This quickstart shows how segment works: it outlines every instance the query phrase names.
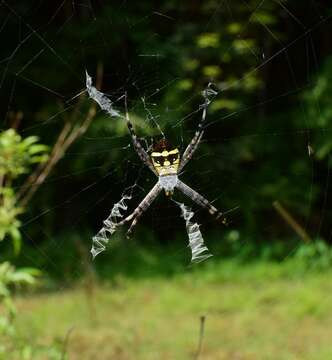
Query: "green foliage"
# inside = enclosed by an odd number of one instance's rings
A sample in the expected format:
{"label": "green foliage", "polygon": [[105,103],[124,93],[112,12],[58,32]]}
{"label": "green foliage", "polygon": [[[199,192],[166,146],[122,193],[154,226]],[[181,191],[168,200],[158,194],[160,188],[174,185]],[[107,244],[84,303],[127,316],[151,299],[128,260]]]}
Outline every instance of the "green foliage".
{"label": "green foliage", "polygon": [[12,291],[13,287],[17,287],[25,285],[34,286],[36,285],[37,277],[41,274],[37,269],[22,268],[18,270],[8,262],[0,263],[0,303],[5,309],[5,315],[0,316],[0,332],[2,336],[7,335],[11,335],[11,336],[15,334],[15,330],[13,326],[13,321],[16,315],[16,309],[12,297]]}
{"label": "green foliage", "polygon": [[296,252],[294,258],[304,264],[309,270],[317,269],[318,270],[324,270],[328,269],[332,267],[332,248],[324,241],[320,239],[302,245]]}
{"label": "green foliage", "polygon": [[24,210],[18,205],[14,189],[14,182],[20,175],[28,173],[33,165],[42,163],[46,161],[48,157],[48,146],[44,145],[38,143],[38,137],[34,136],[30,136],[23,139],[14,129],[9,129],[0,133],[0,241],[4,240],[7,234],[12,240],[15,254],[19,252],[21,244],[21,235],[19,229],[21,224],[18,217]]}
{"label": "green foliage", "polygon": [[30,136],[24,139],[13,129],[9,129],[0,133],[0,176],[5,176],[11,179],[17,178],[20,175],[28,172],[32,165],[44,162],[49,158],[47,154],[49,147],[38,143],[38,137],[34,136]]}
{"label": "green foliage", "polygon": [[[271,241],[255,241],[236,229],[227,231],[223,234],[204,229],[204,239],[214,257],[199,264],[190,264],[191,252],[187,245],[187,238],[185,234],[178,234],[167,244],[160,244],[155,232],[150,229],[140,227],[135,234],[135,238],[127,239],[124,231],[119,231],[112,239],[104,252],[99,255],[92,263],[100,279],[114,281],[119,277],[132,278],[138,279],[160,277],[171,277],[197,269],[213,266],[220,270],[219,265],[226,261],[247,266],[264,263],[272,268],[277,264],[283,264],[282,269],[286,272],[300,274],[332,269],[332,248],[320,239],[307,244],[295,237]],[[25,248],[25,257],[36,259],[36,266],[45,270],[49,276],[49,281],[44,286],[50,290],[56,289],[59,283],[74,284],[81,279],[85,271],[81,261],[72,261],[82,257],[75,244],[77,240],[84,241],[83,245],[88,251],[92,234],[82,228],[80,233],[73,233],[67,232],[53,238],[55,244],[65,244],[65,252],[63,245],[55,248],[53,243],[45,242],[36,249],[32,248]],[[56,268],[47,257],[38,256],[39,252],[52,254],[52,260],[57,264]]]}
{"label": "green foliage", "polygon": [[[269,46],[263,38],[261,28],[267,25],[272,32],[278,21],[278,12],[274,11],[278,7],[276,3],[261,4],[261,9],[251,16],[252,9],[256,6],[252,0],[246,6],[233,2],[227,5],[229,13],[225,11],[217,11],[213,17],[213,21],[209,22],[209,31],[202,32],[202,28],[188,21],[179,28],[175,29],[171,41],[172,45],[181,48],[181,52],[173,50],[178,62],[176,69],[181,78],[175,86],[170,87],[168,92],[165,96],[166,100],[178,103],[180,99],[185,99],[189,92],[194,93],[199,93],[206,82],[211,81],[217,84],[220,89],[231,89],[228,93],[223,92],[222,101],[215,107],[211,106],[211,110],[232,110],[239,109],[241,105],[246,104],[252,96],[264,86],[257,71],[243,77],[256,65],[257,55],[262,47],[263,40],[267,46]],[[209,1],[209,5],[203,4],[194,10],[200,13],[201,21],[210,19],[211,11],[221,5],[214,1]],[[234,20],[250,17],[250,21],[245,24]],[[169,46],[164,49],[169,51]],[[193,106],[193,102],[187,105]],[[160,48],[163,49],[163,43]]]}
{"label": "green foliage", "polygon": [[0,213],[0,241],[4,239],[7,234],[9,235],[13,242],[15,253],[17,253],[20,247],[21,239],[21,235],[19,230],[20,222],[17,217],[22,213],[22,209],[16,205],[16,200],[15,195],[13,189],[8,187],[0,188],[0,196],[1,200]]}
{"label": "green foliage", "polygon": [[197,46],[200,48],[209,48],[207,47],[218,48],[220,45],[220,34],[216,33],[202,33],[204,34],[200,34],[197,38]]}
{"label": "green foliage", "polygon": [[19,333],[15,323],[17,315],[17,311],[13,299],[13,289],[18,288],[36,286],[38,277],[40,276],[40,272],[36,269],[26,268],[17,269],[8,262],[0,263],[0,306],[3,310],[0,315],[0,359],[9,359],[9,355],[14,359],[22,359],[27,360],[32,359],[33,347],[27,342],[20,339]]}
{"label": "green foliage", "polygon": [[39,345],[35,338],[32,342],[27,338],[28,334],[22,336],[17,325],[18,312],[14,303],[13,295],[13,291],[19,289],[24,289],[36,287],[41,274],[39,270],[32,268],[23,268],[17,269],[8,262],[0,263],[0,306],[1,310],[0,317],[0,360],[6,360],[10,359],[17,360],[33,360],[42,359],[57,360],[64,359],[61,350],[61,346],[54,343],[47,347]]}
{"label": "green foliage", "polygon": [[[9,129],[0,133],[0,242],[7,236],[12,240],[15,254],[18,254],[21,246],[21,234],[19,230],[21,223],[18,219],[18,216],[23,213],[23,208],[18,205],[15,192],[14,181],[23,174],[29,174],[33,165],[42,163],[46,161],[48,157],[48,147],[38,143],[38,137],[34,136],[30,136],[24,139],[13,129]],[[52,346],[47,349],[42,350],[43,354],[39,356],[40,349],[25,338],[21,337],[16,326],[17,312],[13,298],[13,291],[18,289],[35,287],[41,274],[39,270],[32,268],[23,268],[17,269],[7,261],[0,264],[0,308],[3,310],[0,315],[0,359],[18,359],[22,360],[41,359],[46,355],[48,359],[61,359],[60,353]]]}

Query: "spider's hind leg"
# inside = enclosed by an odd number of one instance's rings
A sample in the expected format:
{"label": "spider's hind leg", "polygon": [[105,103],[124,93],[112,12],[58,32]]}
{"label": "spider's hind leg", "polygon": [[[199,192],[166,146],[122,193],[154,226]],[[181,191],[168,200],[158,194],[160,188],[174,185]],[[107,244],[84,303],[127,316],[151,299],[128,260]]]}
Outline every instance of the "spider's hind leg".
{"label": "spider's hind leg", "polygon": [[132,220],[131,224],[127,232],[127,237],[128,235],[129,237],[142,214],[146,211],[158,195],[162,189],[159,184],[160,183],[156,183],[155,185],[146,196],[132,213],[123,220],[116,225],[119,226],[126,224]]}
{"label": "spider's hind leg", "polygon": [[220,211],[211,204],[210,202],[197,192],[181,181],[179,180],[177,184],[177,188],[187,196],[199,205],[204,208],[208,210],[210,214],[214,216],[217,220],[222,222],[222,224],[227,225],[227,220],[223,212]]}

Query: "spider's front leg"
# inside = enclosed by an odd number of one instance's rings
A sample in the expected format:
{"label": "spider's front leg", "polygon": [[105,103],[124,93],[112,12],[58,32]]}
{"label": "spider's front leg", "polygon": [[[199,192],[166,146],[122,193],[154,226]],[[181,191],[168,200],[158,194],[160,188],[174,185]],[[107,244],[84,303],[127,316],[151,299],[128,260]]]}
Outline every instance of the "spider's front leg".
{"label": "spider's front leg", "polygon": [[137,207],[132,213],[123,220],[117,224],[117,226],[124,225],[124,224],[130,222],[132,219],[132,222],[127,232],[128,237],[129,236],[133,230],[133,229],[137,223],[140,217],[149,207],[158,195],[160,192],[162,188],[160,186],[158,182],[156,184],[150,191]]}
{"label": "spider's front leg", "polygon": [[211,88],[211,84],[210,83],[203,93],[205,101],[200,107],[202,110],[202,114],[201,119],[198,125],[198,127],[192,139],[186,148],[182,156],[181,162],[179,168],[179,173],[183,169],[185,165],[189,162],[199,145],[204,134],[204,124],[206,120],[207,110],[209,105],[211,101],[210,99],[211,95],[216,97],[217,92]]}
{"label": "spider's front leg", "polygon": [[204,208],[208,210],[211,215],[215,216],[216,219],[221,221],[224,225],[227,225],[227,221],[223,213],[213,206],[210,202],[197,192],[190,187],[184,183],[182,181],[178,180],[176,188],[179,190],[199,205]]}
{"label": "spider's front leg", "polygon": [[126,113],[125,117],[127,124],[128,129],[131,137],[134,148],[139,157],[144,164],[156,175],[158,175],[147,152],[146,152],[138,138],[133,126],[133,125],[130,120],[129,114],[127,106],[127,95],[125,95],[125,105]]}
{"label": "spider's front leg", "polygon": [[182,156],[181,162],[179,167],[179,171],[181,171],[188,162],[189,162],[197,148],[200,143],[201,140],[204,133],[204,128],[203,126],[205,122],[208,105],[208,103],[207,98],[205,102],[202,106],[203,110],[202,113],[202,117],[198,125],[198,127],[193,138],[192,139],[185,150]]}

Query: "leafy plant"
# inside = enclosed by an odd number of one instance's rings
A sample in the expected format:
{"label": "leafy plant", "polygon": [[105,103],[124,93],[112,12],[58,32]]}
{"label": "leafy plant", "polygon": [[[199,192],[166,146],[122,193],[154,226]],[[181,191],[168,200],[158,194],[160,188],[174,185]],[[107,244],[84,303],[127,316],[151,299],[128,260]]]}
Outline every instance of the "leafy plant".
{"label": "leafy plant", "polygon": [[[34,136],[30,136],[23,139],[14,129],[9,129],[0,133],[0,241],[2,241],[7,237],[12,240],[14,247],[14,252],[18,255],[21,244],[21,234],[19,230],[21,223],[18,217],[24,210],[19,204],[15,191],[14,182],[21,176],[30,172],[33,165],[45,162],[48,158],[48,147],[38,143],[38,137]],[[13,291],[20,287],[32,287],[36,286],[38,278],[42,272],[33,268],[25,268],[17,269],[7,261],[0,264],[0,306],[3,310],[0,315],[0,359],[8,359],[8,358],[28,360],[38,358],[39,353],[43,352],[42,359],[45,354],[44,349],[32,344],[28,341],[20,336],[15,325],[15,320],[17,316],[17,311],[13,299]],[[47,359],[60,359],[60,353],[53,345],[47,349]]]}
{"label": "leafy plant", "polygon": [[37,277],[41,274],[37,269],[27,268],[23,268],[18,270],[8,262],[4,262],[0,264],[0,303],[4,308],[4,313],[0,317],[0,331],[1,337],[6,336],[12,336],[15,334],[15,330],[13,326],[13,321],[16,315],[16,309],[12,297],[12,289],[15,287],[23,286],[27,285],[31,286],[35,286],[37,282]]}
{"label": "leafy plant", "polygon": [[17,200],[13,186],[13,181],[17,179],[20,175],[28,173],[33,165],[45,162],[48,157],[48,146],[38,143],[38,137],[34,136],[30,136],[23,139],[14,129],[9,129],[0,133],[0,241],[4,240],[7,234],[12,240],[15,253],[19,252],[21,241],[21,235],[19,229],[21,224],[17,217],[22,213],[23,209],[18,205]]}
{"label": "leafy plant", "polygon": [[0,307],[4,309],[0,315],[0,359],[22,359],[27,360],[39,358],[44,358],[47,353],[47,359],[52,359],[56,360],[61,358],[61,352],[59,348],[53,345],[47,348],[47,349],[34,344],[21,337],[15,325],[15,320],[17,316],[17,311],[13,299],[13,289],[27,286],[31,287],[31,286],[35,287],[41,274],[39,270],[32,268],[25,268],[17,269],[8,262],[0,263]]}
{"label": "leafy plant", "polygon": [[332,267],[332,249],[325,241],[318,239],[320,240],[313,241],[307,244],[302,245],[297,251],[295,255],[295,259],[299,260],[299,261],[304,263],[305,266],[311,269],[324,270]]}
{"label": "leafy plant", "polygon": [[48,149],[48,146],[38,143],[38,136],[30,136],[24,139],[13,129],[9,129],[0,133],[0,176],[5,176],[13,179],[22,174],[29,172],[31,165],[46,161],[48,157],[47,153]]}
{"label": "leafy plant", "polygon": [[17,218],[20,213],[23,212],[21,208],[16,206],[16,200],[15,195],[13,189],[9,188],[0,188],[0,196],[2,202],[0,208],[0,242],[4,239],[7,234],[10,236],[13,242],[15,253],[18,253],[20,247],[21,239],[21,235],[19,229],[21,223]]}

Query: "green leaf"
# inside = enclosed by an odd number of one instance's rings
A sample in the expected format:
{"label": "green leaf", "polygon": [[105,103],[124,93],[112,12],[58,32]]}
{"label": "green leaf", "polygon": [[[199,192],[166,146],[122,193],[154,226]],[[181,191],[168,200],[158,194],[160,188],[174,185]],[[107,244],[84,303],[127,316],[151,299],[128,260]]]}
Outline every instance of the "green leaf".
{"label": "green leaf", "polygon": [[227,30],[230,34],[234,35],[238,34],[242,31],[242,27],[243,28],[241,23],[235,22],[233,23],[232,23],[227,26]]}
{"label": "green leaf", "polygon": [[46,145],[40,144],[36,144],[31,146],[30,146],[28,150],[28,153],[31,155],[33,155],[37,153],[44,152],[48,151],[49,149],[50,148]]}
{"label": "green leaf", "polygon": [[22,144],[24,144],[24,146],[28,147],[37,142],[38,142],[39,138],[36,136],[30,136],[26,138],[22,141]]}
{"label": "green leaf", "polygon": [[21,268],[16,271],[19,272],[23,272],[30,275],[31,276],[36,277],[40,277],[42,275],[42,271],[36,268],[26,267],[22,268]]}
{"label": "green leaf", "polygon": [[204,75],[211,78],[217,78],[221,73],[222,72],[220,67],[216,65],[211,65],[207,66],[204,66],[202,70]]}
{"label": "green leaf", "polygon": [[255,51],[255,40],[253,39],[238,39],[233,41],[233,46],[234,50],[240,54],[244,54],[251,53],[254,49]]}
{"label": "green leaf", "polygon": [[10,235],[12,239],[14,254],[17,256],[19,254],[21,247],[22,239],[21,234],[17,227],[12,227],[10,230]]}
{"label": "green leaf", "polygon": [[193,86],[193,82],[189,79],[184,79],[178,82],[178,88],[182,90],[190,90]]}
{"label": "green leaf", "polygon": [[36,155],[31,158],[30,163],[32,164],[37,163],[41,163],[45,162],[49,158],[48,154],[45,154],[41,155]]}
{"label": "green leaf", "polygon": [[260,24],[268,25],[272,25],[276,23],[277,20],[275,16],[271,14],[264,11],[260,11],[255,13],[252,19],[252,22],[256,22]]}
{"label": "green leaf", "polygon": [[209,48],[207,47],[218,48],[220,45],[220,34],[216,33],[204,33],[200,35],[199,35],[197,39],[197,43],[198,47],[203,48]]}

